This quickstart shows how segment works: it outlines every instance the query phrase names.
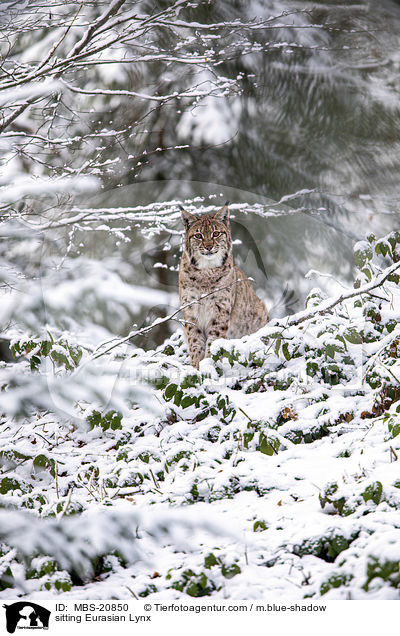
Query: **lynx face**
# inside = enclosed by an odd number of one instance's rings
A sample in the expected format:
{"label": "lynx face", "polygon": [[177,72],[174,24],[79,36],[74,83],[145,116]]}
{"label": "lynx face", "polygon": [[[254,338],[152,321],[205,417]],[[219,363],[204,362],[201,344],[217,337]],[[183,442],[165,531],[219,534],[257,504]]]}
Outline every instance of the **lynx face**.
{"label": "lynx face", "polygon": [[232,243],[229,225],[229,214],[228,209],[224,206],[221,210],[214,214],[206,214],[200,218],[182,210],[182,218],[186,228],[185,247],[190,259],[191,264],[198,269],[217,267],[224,265],[231,251]]}

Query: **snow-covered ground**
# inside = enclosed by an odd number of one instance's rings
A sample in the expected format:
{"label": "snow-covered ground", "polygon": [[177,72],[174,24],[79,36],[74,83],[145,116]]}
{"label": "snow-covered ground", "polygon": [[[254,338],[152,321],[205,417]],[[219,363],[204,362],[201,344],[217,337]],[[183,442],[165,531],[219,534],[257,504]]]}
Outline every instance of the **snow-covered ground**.
{"label": "snow-covered ground", "polygon": [[[317,288],[310,293],[304,313],[272,321],[258,333],[237,341],[215,341],[212,358],[203,362],[199,373],[190,367],[180,328],[156,351],[145,351],[125,342],[108,352],[68,342],[68,331],[60,338],[21,338],[13,343],[18,362],[1,364],[0,377],[3,389],[1,437],[0,598],[63,596],[67,598],[126,598],[150,596],[155,599],[176,599],[191,596],[244,599],[262,598],[399,599],[400,521],[400,442],[399,337],[400,295],[397,276],[399,233],[394,233],[379,242],[374,237],[354,247],[359,281],[346,292],[348,299],[326,299]],[[392,264],[381,272],[383,254]],[[101,399],[108,392],[108,407]]]}

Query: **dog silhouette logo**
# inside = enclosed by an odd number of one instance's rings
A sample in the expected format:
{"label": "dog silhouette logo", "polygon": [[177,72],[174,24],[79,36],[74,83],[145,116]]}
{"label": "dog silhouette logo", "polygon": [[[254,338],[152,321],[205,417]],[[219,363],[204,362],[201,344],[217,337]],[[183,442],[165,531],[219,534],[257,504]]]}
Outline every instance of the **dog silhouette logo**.
{"label": "dog silhouette logo", "polygon": [[9,605],[3,605],[6,611],[6,628],[9,633],[13,634],[17,628],[20,629],[48,629],[49,621],[51,612],[45,608],[37,604],[30,602],[16,602]]}

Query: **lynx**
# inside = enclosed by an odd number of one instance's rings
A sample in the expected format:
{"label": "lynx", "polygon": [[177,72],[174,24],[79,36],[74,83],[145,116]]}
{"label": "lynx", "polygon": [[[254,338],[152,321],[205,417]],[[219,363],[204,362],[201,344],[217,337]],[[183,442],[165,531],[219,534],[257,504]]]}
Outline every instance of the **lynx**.
{"label": "lynx", "polygon": [[[258,330],[268,322],[268,314],[265,304],[255,293],[248,278],[234,263],[232,251],[232,242],[229,221],[228,201],[218,212],[198,217],[182,209],[182,218],[185,228],[185,246],[179,269],[179,292],[181,304],[193,303],[183,310],[185,336],[189,350],[191,363],[197,369],[201,360],[210,356],[210,345],[217,338],[238,338]],[[200,302],[193,302],[205,296]]]}

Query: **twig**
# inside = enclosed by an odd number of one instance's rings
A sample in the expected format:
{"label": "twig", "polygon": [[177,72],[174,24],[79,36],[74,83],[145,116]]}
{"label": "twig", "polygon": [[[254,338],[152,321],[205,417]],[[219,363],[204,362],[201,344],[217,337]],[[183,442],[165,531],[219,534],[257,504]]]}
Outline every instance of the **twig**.
{"label": "twig", "polygon": [[158,493],[161,493],[161,490],[158,482],[152,470],[153,469],[149,469],[150,474],[152,478],[156,489]]}
{"label": "twig", "polygon": [[381,301],[390,302],[389,299],[385,298],[382,297],[368,292],[368,295],[374,298],[381,300]]}
{"label": "twig", "polygon": [[395,379],[398,384],[399,385],[400,385],[400,381],[398,377],[384,364],[383,365],[382,361],[379,361],[378,364],[379,364]]}
{"label": "twig", "polygon": [[0,126],[0,134],[4,130],[16,119],[25,111],[28,107],[44,98],[42,94],[41,96],[34,96],[28,99],[22,104],[12,113],[6,118],[5,118]]}
{"label": "twig", "polygon": [[183,305],[171,314],[161,319],[158,319],[153,323],[141,329],[133,331],[124,338],[119,340],[106,350],[93,356],[90,360],[94,360],[108,353],[115,348],[137,336],[142,335],[147,333],[157,326],[175,318],[175,316],[185,309],[195,304],[199,303],[204,299],[220,291],[227,289],[241,281],[238,279],[231,284],[212,290],[212,291],[202,295],[197,299]]}
{"label": "twig", "polygon": [[124,587],[126,587],[133,597],[137,600],[139,600],[139,598],[133,591],[129,586],[125,585]]}
{"label": "twig", "polygon": [[59,495],[58,480],[58,464],[56,460],[55,463],[55,479],[56,493],[57,499],[59,499]]}
{"label": "twig", "polygon": [[244,414],[247,419],[251,422],[254,420],[248,415],[247,414],[240,406],[239,409],[243,414]]}
{"label": "twig", "polygon": [[67,54],[67,59],[72,58],[77,54],[81,52],[86,46],[90,41],[95,32],[102,26],[106,23],[108,19],[117,13],[126,0],[114,0],[105,12],[94,21],[87,30],[79,41],[75,45],[68,55]]}
{"label": "twig", "polygon": [[59,519],[64,516],[65,513],[70,503],[71,499],[72,491],[73,491],[73,487],[70,487],[68,492],[66,501],[65,501],[62,509],[58,515],[57,514],[57,519]]}

